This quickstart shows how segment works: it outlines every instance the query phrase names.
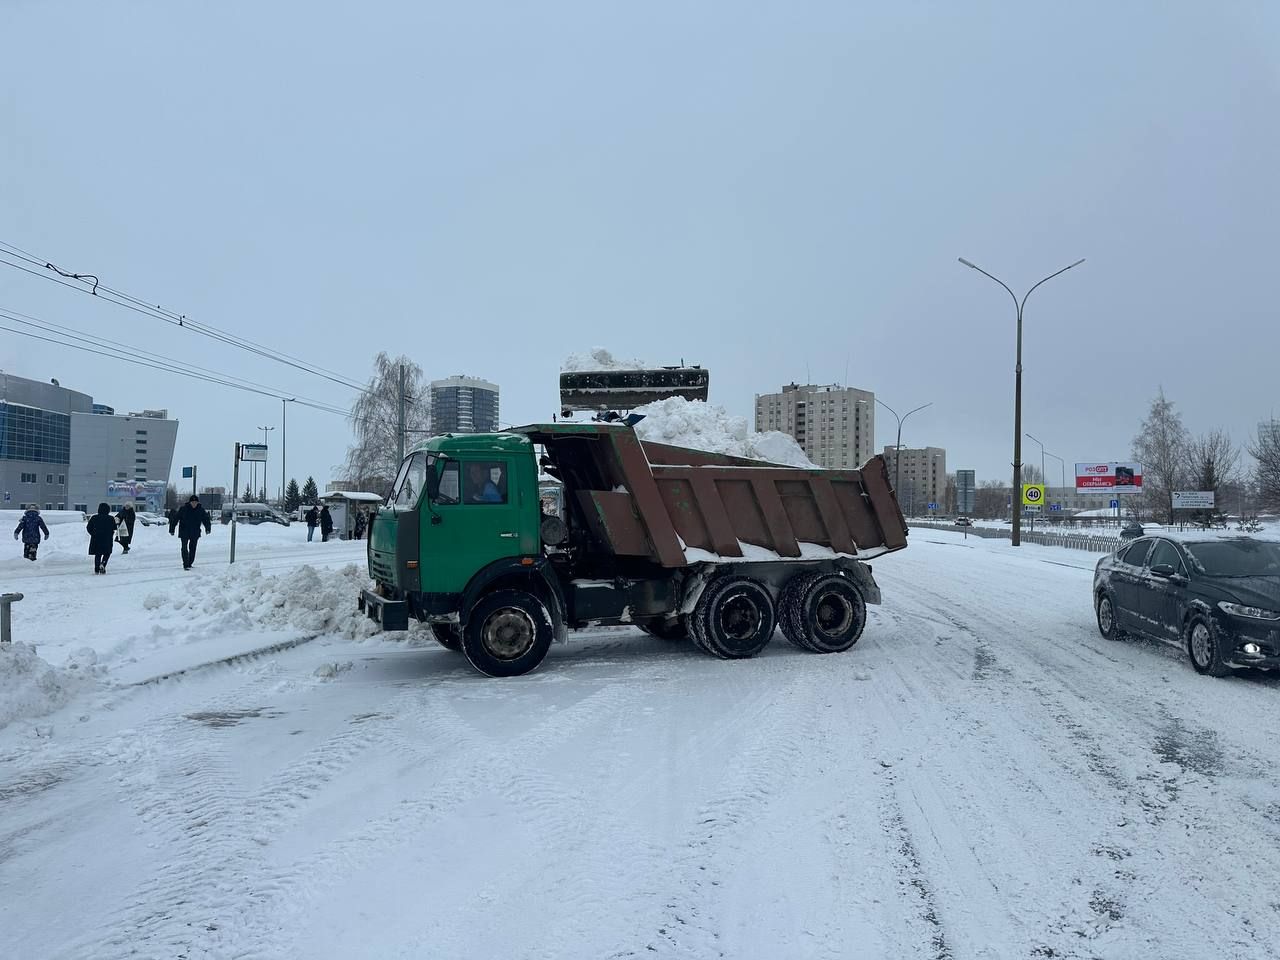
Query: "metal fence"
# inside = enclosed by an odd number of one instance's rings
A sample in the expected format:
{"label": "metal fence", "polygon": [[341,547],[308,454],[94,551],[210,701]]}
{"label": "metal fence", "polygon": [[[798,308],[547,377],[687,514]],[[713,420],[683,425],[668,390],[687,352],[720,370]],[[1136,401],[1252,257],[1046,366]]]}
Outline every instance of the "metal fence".
{"label": "metal fence", "polygon": [[[1117,548],[1122,542],[1118,536],[1109,536],[1094,532],[1075,531],[1071,532],[1029,532],[1025,530],[1021,534],[1021,540],[1026,543],[1048,546],[1055,546],[1100,553],[1107,553]],[[999,539],[1012,540],[1012,529],[1004,529],[974,526],[968,528],[968,535],[989,539]],[[909,527],[961,532],[965,529],[950,523],[923,521],[909,521]]]}

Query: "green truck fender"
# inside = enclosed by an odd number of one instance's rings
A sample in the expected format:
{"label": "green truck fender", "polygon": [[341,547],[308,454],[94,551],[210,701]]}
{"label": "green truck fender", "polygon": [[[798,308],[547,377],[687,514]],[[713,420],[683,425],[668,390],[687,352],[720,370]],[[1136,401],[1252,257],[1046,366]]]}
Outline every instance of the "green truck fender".
{"label": "green truck fender", "polygon": [[484,595],[499,589],[517,589],[532,593],[539,598],[551,618],[554,636],[557,642],[564,642],[567,638],[566,605],[559,581],[545,557],[530,558],[508,557],[490,563],[474,575],[464,591],[459,607],[460,625],[465,628],[471,610]]}

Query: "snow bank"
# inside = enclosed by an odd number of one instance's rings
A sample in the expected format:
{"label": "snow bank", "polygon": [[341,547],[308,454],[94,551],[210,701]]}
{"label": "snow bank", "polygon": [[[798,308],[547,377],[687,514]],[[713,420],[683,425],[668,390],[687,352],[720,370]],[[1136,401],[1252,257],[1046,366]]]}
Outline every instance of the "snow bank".
{"label": "snow bank", "polygon": [[[377,632],[377,626],[355,607],[359,590],[369,585],[368,575],[353,562],[338,569],[320,569],[304,564],[284,574],[264,573],[258,563],[249,562],[229,567],[215,576],[183,582],[181,587],[153,592],[144,597],[143,608],[154,613],[152,632],[170,636],[170,642],[183,642],[173,636],[178,625],[182,634],[202,639],[218,633],[241,633],[252,630],[335,635],[351,639],[367,638]],[[173,627],[164,623],[167,618],[179,621]]]}
{"label": "snow bank", "polygon": [[[87,520],[84,512],[65,510],[43,510],[39,512],[47,527],[52,527],[56,524],[77,523],[83,526]],[[17,526],[25,511],[9,509],[0,510],[0,528],[12,533]]]}
{"label": "snow bank", "polygon": [[0,644],[0,729],[16,720],[42,716],[60,708],[91,681],[96,668],[96,657],[91,650],[79,651],[71,656],[63,668],[56,668],[39,657],[33,647],[24,643]]}
{"label": "snow bank", "polygon": [[637,360],[628,360],[616,357],[605,348],[595,347],[585,354],[572,354],[564,360],[561,366],[561,372],[571,373],[622,370],[641,370],[650,369],[649,365]]}
{"label": "snow bank", "polygon": [[723,407],[676,397],[638,407],[634,412],[645,416],[634,428],[641,439],[728,455],[756,459],[772,463],[803,467],[816,467],[792,437],[778,431],[750,432],[746,418],[729,414]]}

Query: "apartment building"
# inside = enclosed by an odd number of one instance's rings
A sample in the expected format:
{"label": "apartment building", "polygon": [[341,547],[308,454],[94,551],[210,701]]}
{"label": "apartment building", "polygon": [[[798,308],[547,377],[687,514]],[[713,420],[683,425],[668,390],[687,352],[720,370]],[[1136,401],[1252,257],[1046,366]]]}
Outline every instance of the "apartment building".
{"label": "apartment building", "polygon": [[758,394],[755,399],[755,431],[777,430],[792,436],[814,463],[826,468],[857,468],[874,454],[875,399],[873,392],[839,385],[800,385],[794,382],[783,386],[779,393]]}

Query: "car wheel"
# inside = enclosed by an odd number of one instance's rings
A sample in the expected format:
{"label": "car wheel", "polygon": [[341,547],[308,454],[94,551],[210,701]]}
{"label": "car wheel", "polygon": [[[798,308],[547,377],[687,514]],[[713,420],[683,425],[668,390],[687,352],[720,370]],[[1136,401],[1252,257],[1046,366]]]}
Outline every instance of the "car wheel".
{"label": "car wheel", "polygon": [[1123,634],[1118,628],[1113,598],[1109,593],[1102,592],[1098,595],[1096,606],[1096,614],[1099,631],[1104,638],[1115,641],[1122,639]]}
{"label": "car wheel", "polygon": [[1200,674],[1215,677],[1223,677],[1232,672],[1223,659],[1218,635],[1211,622],[1202,617],[1192,617],[1187,626],[1186,639],[1188,652],[1193,668]]}
{"label": "car wheel", "polygon": [[528,673],[540,664],[549,650],[553,637],[551,620],[544,605],[535,595],[521,590],[499,590],[482,598],[472,609],[462,636],[462,649],[468,660],[478,671],[492,677],[509,677]]}

